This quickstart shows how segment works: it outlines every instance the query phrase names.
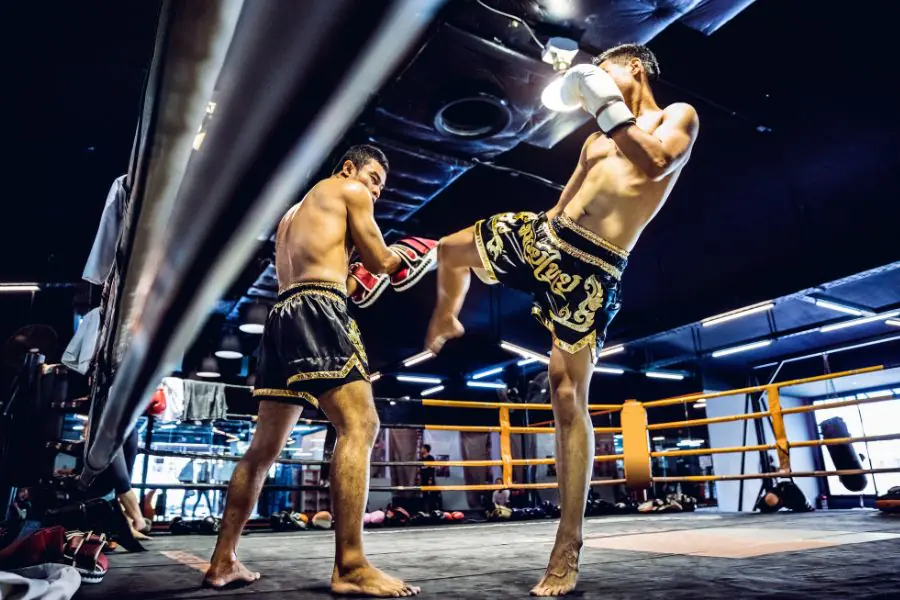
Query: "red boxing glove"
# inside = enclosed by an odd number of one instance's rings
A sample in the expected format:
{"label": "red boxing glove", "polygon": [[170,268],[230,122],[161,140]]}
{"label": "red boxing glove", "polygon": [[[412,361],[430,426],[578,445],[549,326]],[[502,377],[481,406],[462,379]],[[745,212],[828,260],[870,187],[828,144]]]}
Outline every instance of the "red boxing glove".
{"label": "red boxing glove", "polygon": [[161,415],[165,412],[167,405],[167,400],[164,392],[162,388],[158,388],[154,393],[152,397],[146,413],[149,416],[157,416]]}
{"label": "red boxing glove", "polygon": [[389,286],[390,281],[388,276],[383,274],[379,275],[373,274],[364,267],[362,263],[356,263],[350,264],[349,275],[358,283],[357,288],[350,297],[351,301],[356,305],[362,308],[368,307],[376,301]]}
{"label": "red boxing glove", "polygon": [[398,292],[405,291],[417,283],[427,273],[435,269],[437,264],[437,257],[438,241],[417,237],[408,237],[400,240],[388,247],[402,259],[403,266],[390,277],[391,286]]}

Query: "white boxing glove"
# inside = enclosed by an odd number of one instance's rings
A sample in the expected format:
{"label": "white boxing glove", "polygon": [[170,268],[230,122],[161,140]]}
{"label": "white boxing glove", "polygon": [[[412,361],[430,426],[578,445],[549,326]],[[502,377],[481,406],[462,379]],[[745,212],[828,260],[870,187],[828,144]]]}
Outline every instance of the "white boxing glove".
{"label": "white boxing glove", "polygon": [[576,65],[565,73],[563,88],[568,91],[575,85],[581,96],[583,108],[594,116],[601,130],[607,135],[622,125],[630,124],[635,122],[635,117],[625,103],[621,92],[612,77],[605,70],[593,65]]}

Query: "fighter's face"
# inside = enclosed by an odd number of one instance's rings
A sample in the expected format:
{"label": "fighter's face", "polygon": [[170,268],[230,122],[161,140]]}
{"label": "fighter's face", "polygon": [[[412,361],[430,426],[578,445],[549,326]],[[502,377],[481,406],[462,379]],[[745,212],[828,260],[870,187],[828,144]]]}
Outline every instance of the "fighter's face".
{"label": "fighter's face", "polygon": [[640,61],[634,61],[622,62],[611,60],[607,60],[597,65],[609,74],[615,82],[623,94],[627,94],[637,85],[640,75]]}
{"label": "fighter's face", "polygon": [[386,180],[386,173],[382,165],[378,162],[374,160],[369,160],[364,166],[356,171],[355,178],[366,186],[372,195],[374,200],[378,199],[384,187]]}

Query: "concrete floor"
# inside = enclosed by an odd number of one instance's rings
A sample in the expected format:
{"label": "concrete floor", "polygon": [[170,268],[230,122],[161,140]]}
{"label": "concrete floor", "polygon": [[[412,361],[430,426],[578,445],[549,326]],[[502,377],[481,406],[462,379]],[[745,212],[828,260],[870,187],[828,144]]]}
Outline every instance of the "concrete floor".
{"label": "concrete floor", "polygon": [[[704,513],[599,517],[588,520],[577,598],[703,599],[708,598],[900,598],[900,520],[872,510],[773,515]],[[555,520],[516,523],[456,525],[366,531],[366,548],[374,564],[423,588],[422,598],[528,598],[528,591],[542,574],[556,527]],[[252,569],[262,572],[262,579],[250,587],[221,593],[199,588],[202,573],[214,543],[214,537],[158,535],[143,554],[114,553],[110,557],[111,569],[102,585],[83,586],[78,598],[241,598],[290,599],[330,597],[327,585],[332,566],[333,533],[311,531],[294,533],[252,533],[243,537],[238,555]]]}

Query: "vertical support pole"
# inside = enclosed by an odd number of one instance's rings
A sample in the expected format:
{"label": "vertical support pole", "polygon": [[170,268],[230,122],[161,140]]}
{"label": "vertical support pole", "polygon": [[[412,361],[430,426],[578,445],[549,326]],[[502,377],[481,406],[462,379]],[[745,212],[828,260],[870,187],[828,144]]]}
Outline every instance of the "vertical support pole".
{"label": "vertical support pole", "polygon": [[780,402],[780,389],[776,386],[768,386],[767,393],[771,415],[773,431],[776,439],[776,446],[779,463],[779,471],[784,472],[791,472],[789,443],[786,431],[782,409]]}
{"label": "vertical support pole", "polygon": [[154,417],[151,415],[146,415],[147,425],[145,432],[144,459],[142,469],[141,481],[140,504],[143,507],[145,499],[148,474],[148,469],[150,458],[150,453],[152,442],[152,438],[154,423]]}
{"label": "vertical support pole", "polygon": [[621,415],[621,420],[623,432],[623,448],[626,485],[629,489],[647,489],[651,484],[651,471],[650,450],[647,425],[647,414],[643,404],[635,400],[629,400],[624,403]]}
{"label": "vertical support pole", "polygon": [[512,485],[511,443],[510,430],[510,423],[509,408],[503,407],[499,409],[500,433],[500,444],[502,467],[502,475],[503,483],[506,487]]}

